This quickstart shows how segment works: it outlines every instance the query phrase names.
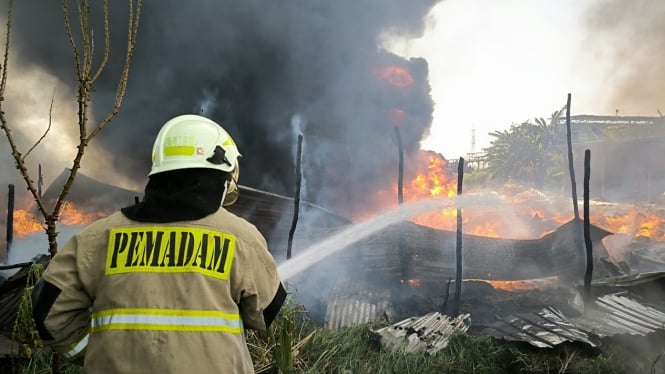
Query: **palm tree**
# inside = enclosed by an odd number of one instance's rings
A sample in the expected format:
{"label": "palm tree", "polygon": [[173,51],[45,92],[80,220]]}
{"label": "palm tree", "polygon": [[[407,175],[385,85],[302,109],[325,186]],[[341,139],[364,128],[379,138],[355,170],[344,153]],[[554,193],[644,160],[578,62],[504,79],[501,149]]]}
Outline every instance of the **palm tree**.
{"label": "palm tree", "polygon": [[512,125],[509,130],[496,131],[489,134],[494,139],[489,147],[485,149],[488,163],[488,174],[491,179],[512,179],[519,180],[537,188],[542,188],[547,178],[561,168],[560,162],[561,158],[556,150],[561,133],[561,127],[558,123],[558,119],[564,109],[553,114],[549,123],[542,118],[536,118],[534,124],[528,121],[518,125]]}

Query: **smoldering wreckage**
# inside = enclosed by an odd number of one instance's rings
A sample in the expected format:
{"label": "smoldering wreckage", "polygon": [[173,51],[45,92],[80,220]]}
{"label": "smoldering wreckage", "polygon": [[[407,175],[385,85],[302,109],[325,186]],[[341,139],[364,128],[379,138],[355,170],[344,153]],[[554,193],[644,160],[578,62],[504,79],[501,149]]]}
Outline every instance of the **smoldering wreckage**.
{"label": "smoldering wreckage", "polygon": [[[313,320],[326,328],[337,329],[374,321],[388,325],[373,332],[386,349],[402,349],[419,354],[432,354],[446,347],[451,334],[460,331],[547,349],[569,344],[591,348],[628,341],[637,347],[648,343],[655,349],[646,360],[662,354],[662,340],[665,329],[665,245],[662,241],[631,240],[594,225],[588,227],[593,247],[593,278],[588,295],[582,287],[585,268],[584,251],[577,243],[583,222],[573,218],[535,239],[510,239],[463,234],[463,284],[458,306],[454,306],[457,232],[432,228],[400,218],[384,220],[379,224],[363,227],[322,207],[304,202],[299,203],[297,233],[292,239],[293,257],[287,259],[287,242],[295,208],[294,199],[241,185],[239,201],[229,209],[254,223],[265,235],[282,272],[287,274],[286,283],[295,300],[305,306]],[[0,285],[0,332],[5,357],[13,354],[10,341],[14,321],[30,263],[48,264],[48,255],[39,255],[21,266]],[[71,205],[103,216],[116,208],[98,199],[103,195],[120,202],[137,199],[136,192],[109,185],[81,175],[73,187]],[[45,197],[57,190],[58,179]],[[20,238],[11,248],[20,250]],[[617,253],[617,237],[623,246]],[[300,269],[290,267],[291,260]]]}

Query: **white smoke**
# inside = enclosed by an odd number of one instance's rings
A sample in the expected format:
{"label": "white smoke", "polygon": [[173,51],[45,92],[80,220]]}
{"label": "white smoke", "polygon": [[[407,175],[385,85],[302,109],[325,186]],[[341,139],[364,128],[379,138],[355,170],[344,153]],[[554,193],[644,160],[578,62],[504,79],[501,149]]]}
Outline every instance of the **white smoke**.
{"label": "white smoke", "polygon": [[[12,243],[6,260],[2,265],[12,265],[30,262],[38,256],[48,254],[48,241],[45,232],[39,232],[20,238]],[[70,226],[60,225],[58,228],[58,243],[60,248],[75,234],[83,229],[86,226],[80,225]],[[0,276],[8,278],[17,272],[19,269],[0,270]]]}
{"label": "white smoke", "polygon": [[215,101],[215,94],[212,93],[206,90],[203,95],[205,96],[201,101],[199,107],[199,115],[206,117],[210,117],[212,112],[214,111],[217,105]]}

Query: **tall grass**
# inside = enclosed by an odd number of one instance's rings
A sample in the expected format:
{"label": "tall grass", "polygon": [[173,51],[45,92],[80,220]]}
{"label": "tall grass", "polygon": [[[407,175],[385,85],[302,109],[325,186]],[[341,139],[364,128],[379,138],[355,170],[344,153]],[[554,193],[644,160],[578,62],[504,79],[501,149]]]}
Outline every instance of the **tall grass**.
{"label": "tall grass", "polygon": [[[310,319],[303,306],[286,304],[267,332],[248,331],[246,337],[251,356],[257,373],[311,374],[326,373],[360,374],[367,373],[412,373],[416,374],[443,373],[581,373],[599,374],[631,373],[620,357],[610,350],[600,351],[583,346],[564,345],[551,349],[537,349],[529,345],[508,343],[483,336],[475,336],[459,332],[450,337],[449,346],[433,355],[426,355],[382,348],[374,331],[386,324],[366,324],[340,330],[330,330],[316,326]],[[22,360],[22,365],[17,373],[35,374],[50,373],[52,355],[49,349],[41,348],[33,351],[31,356]],[[81,374],[81,368],[71,364],[64,364],[61,372],[67,374]]]}

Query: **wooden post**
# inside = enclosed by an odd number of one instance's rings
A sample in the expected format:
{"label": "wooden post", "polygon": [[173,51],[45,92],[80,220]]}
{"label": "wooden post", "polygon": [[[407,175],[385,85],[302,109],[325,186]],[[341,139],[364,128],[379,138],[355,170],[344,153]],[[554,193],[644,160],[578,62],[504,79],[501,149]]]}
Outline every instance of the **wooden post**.
{"label": "wooden post", "polygon": [[575,220],[580,220],[579,212],[575,178],[573,157],[571,129],[570,114],[571,98],[571,94],[569,93],[567,98],[566,113],[566,119],[567,141],[568,153],[569,173],[571,181],[571,188],[573,203],[573,208]]}
{"label": "wooden post", "polygon": [[446,291],[445,291],[443,303],[441,309],[441,313],[446,314],[447,314],[447,309],[450,291],[450,287],[452,279],[449,278],[447,282]]}
{"label": "wooden post", "polygon": [[398,127],[395,127],[395,131],[397,140],[399,160],[398,163],[398,189],[397,187],[398,204],[403,204],[403,172],[404,162],[402,141],[400,132]]}
{"label": "wooden post", "polygon": [[[403,170],[404,164],[402,140],[399,127],[395,126],[395,131],[398,150],[398,174],[397,191],[398,205],[403,205]],[[409,278],[409,271],[408,260],[404,236],[401,229],[398,234],[398,248],[400,256],[401,278],[403,283],[406,284]]]}
{"label": "wooden post", "polygon": [[300,134],[298,135],[297,148],[296,171],[296,191],[294,199],[294,213],[291,227],[289,233],[288,240],[287,255],[287,259],[291,258],[293,239],[298,219],[299,211],[300,196],[302,176],[301,169],[302,146],[303,136],[304,135]]}
{"label": "wooden post", "polygon": [[14,209],[15,189],[13,184],[8,184],[8,203],[7,216],[6,239],[6,255],[8,260],[11,247],[13,240],[13,215]]}
{"label": "wooden post", "polygon": [[42,163],[38,164],[38,194],[41,198],[42,197],[43,179],[42,168],[41,164]]}
{"label": "wooden post", "polygon": [[[457,210],[457,222],[456,245],[456,276],[454,305],[453,316],[456,317],[459,313],[459,306],[461,298],[463,273],[462,248],[462,209],[458,207]],[[462,190],[464,170],[464,158],[460,157],[458,164],[458,173],[457,196],[462,196]]]}
{"label": "wooden post", "polygon": [[585,152],[584,168],[585,172],[584,177],[584,238],[586,249],[586,269],[584,279],[584,292],[586,301],[590,301],[591,296],[590,287],[592,278],[593,266],[593,258],[592,243],[590,233],[589,195],[590,164],[590,151],[588,148]]}

